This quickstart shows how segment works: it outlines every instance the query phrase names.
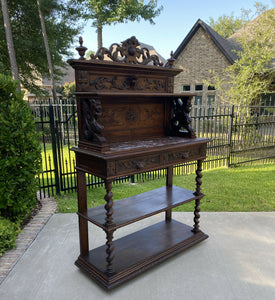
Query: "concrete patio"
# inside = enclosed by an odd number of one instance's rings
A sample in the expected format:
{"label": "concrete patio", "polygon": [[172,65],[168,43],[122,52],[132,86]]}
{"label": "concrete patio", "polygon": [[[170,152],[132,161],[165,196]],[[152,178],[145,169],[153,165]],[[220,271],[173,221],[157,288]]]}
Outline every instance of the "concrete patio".
{"label": "concrete patio", "polygon": [[[96,284],[75,266],[74,262],[79,254],[78,223],[76,214],[54,214],[8,275],[3,281],[0,287],[1,300],[25,300],[86,299],[115,299],[124,300],[129,299],[156,300],[169,299],[204,300],[220,299],[275,300],[275,212],[245,213],[212,213],[202,212],[200,225],[202,230],[209,235],[209,239],[197,245],[142,274],[134,279],[110,292],[106,292]],[[122,228],[115,232],[115,239],[157,222],[165,217],[161,214],[155,216]],[[91,224],[90,244],[92,248],[102,245],[105,241],[105,236],[102,230]],[[193,214],[185,212],[172,215],[176,220],[192,225]]]}

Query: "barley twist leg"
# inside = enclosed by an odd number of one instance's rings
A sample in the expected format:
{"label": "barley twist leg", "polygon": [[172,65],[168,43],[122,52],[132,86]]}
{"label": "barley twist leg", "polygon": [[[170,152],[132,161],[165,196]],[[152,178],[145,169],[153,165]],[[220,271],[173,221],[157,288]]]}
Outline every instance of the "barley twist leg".
{"label": "barley twist leg", "polygon": [[[197,196],[202,196],[201,189],[202,180],[201,182],[202,175],[201,170],[202,172],[202,160],[198,160],[197,164],[196,177],[196,190],[194,194]],[[200,203],[201,197],[195,200],[194,221],[194,227],[192,231],[195,232],[195,233],[200,231],[199,227],[200,211]]]}
{"label": "barley twist leg", "polygon": [[113,234],[114,230],[107,230],[113,228],[111,227],[114,226],[113,219],[112,214],[113,216],[113,198],[112,200],[113,194],[111,190],[112,188],[112,181],[106,181],[105,184],[106,191],[105,200],[106,201],[105,208],[106,212],[105,223],[105,227],[106,225],[107,229],[106,231],[105,229],[107,242],[106,243],[106,255],[107,253],[106,261],[107,263],[106,272],[108,275],[112,274],[112,262],[114,258],[114,251]]}

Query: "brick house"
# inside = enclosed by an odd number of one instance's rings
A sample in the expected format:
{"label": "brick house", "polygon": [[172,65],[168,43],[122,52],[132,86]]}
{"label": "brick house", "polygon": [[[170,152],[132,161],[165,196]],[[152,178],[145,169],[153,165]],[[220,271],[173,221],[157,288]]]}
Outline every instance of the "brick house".
{"label": "brick house", "polygon": [[174,67],[183,69],[183,72],[176,76],[174,86],[174,90],[178,93],[195,94],[194,105],[201,104],[206,105],[210,105],[217,101],[217,94],[214,86],[209,86],[204,84],[204,80],[210,80],[211,76],[209,69],[214,70],[217,75],[221,75],[221,72],[228,66],[234,63],[237,58],[235,50],[239,50],[239,46],[234,39],[225,39],[223,38],[209,26],[206,23],[199,19],[176,50],[174,53],[175,60]]}
{"label": "brick house", "polygon": [[[40,100],[44,98],[45,99],[52,99],[52,89],[51,80],[48,78],[44,77],[39,79],[35,82],[38,87],[43,90],[48,92],[49,95],[45,97],[40,97],[26,90],[25,90],[23,86],[22,88],[25,92],[24,96],[24,100],[28,101],[30,103],[38,99]],[[74,82],[74,69],[68,65],[63,69],[64,75],[63,77],[56,81],[56,86],[62,86],[66,83],[69,83]],[[59,93],[56,94],[59,99],[62,95]]]}

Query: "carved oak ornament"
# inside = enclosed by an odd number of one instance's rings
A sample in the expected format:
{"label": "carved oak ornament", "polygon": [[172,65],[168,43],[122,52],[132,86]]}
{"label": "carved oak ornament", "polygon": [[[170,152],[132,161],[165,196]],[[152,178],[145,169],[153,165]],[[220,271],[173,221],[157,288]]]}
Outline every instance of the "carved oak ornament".
{"label": "carved oak ornament", "polygon": [[98,90],[113,90],[111,89],[118,90],[151,90],[153,89],[157,91],[164,91],[165,87],[165,80],[150,80],[147,78],[141,78],[139,79],[134,75],[126,77],[111,76],[107,77],[99,76],[101,77],[90,77],[89,82],[82,82],[82,78],[78,78],[82,85],[84,83],[85,85],[89,84],[89,86]]}
{"label": "carved oak ornament", "polygon": [[79,42],[80,46],[75,49],[78,51],[78,52],[80,56],[79,59],[81,60],[85,60],[85,53],[87,49],[84,45],[83,47],[83,40],[81,36],[79,38]]}
{"label": "carved oak ornament", "polygon": [[149,49],[145,48],[139,48],[140,44],[136,37],[132,35],[132,37],[124,41],[123,41],[121,45],[116,43],[112,44],[109,49],[103,47],[99,48],[95,55],[92,53],[90,57],[92,61],[96,59],[100,60],[104,60],[105,55],[113,61],[118,62],[123,62],[129,64],[139,64],[146,65],[151,62],[156,66],[163,66],[163,63],[159,59],[158,55],[150,55]]}
{"label": "carved oak ornament", "polygon": [[102,113],[101,110],[101,104],[99,99],[86,99],[82,102],[83,128],[83,137],[87,140],[94,141],[105,142],[106,140],[101,134],[104,128],[105,127],[98,122],[99,115],[100,117]]}
{"label": "carved oak ornament", "polygon": [[191,104],[191,99],[189,98],[184,98],[184,96],[181,100],[181,98],[175,98],[173,101],[172,117],[171,121],[172,127],[172,131],[174,134],[187,133],[189,137],[194,138],[196,137],[195,133],[193,129],[190,125],[190,124],[192,120],[189,114],[191,110],[192,105]]}

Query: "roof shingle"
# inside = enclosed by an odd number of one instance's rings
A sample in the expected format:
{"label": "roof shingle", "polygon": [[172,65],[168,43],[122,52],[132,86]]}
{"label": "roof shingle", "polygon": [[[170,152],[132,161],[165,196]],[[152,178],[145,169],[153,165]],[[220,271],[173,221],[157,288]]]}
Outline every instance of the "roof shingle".
{"label": "roof shingle", "polygon": [[206,32],[215,44],[225,56],[232,65],[237,58],[238,58],[237,53],[240,49],[241,51],[240,44],[234,39],[225,39],[222,37],[216,32],[208,25],[204,22],[202,20],[198,19],[198,20],[192,28],[178,48],[176,50],[173,57],[177,58],[189,42],[200,27]]}

